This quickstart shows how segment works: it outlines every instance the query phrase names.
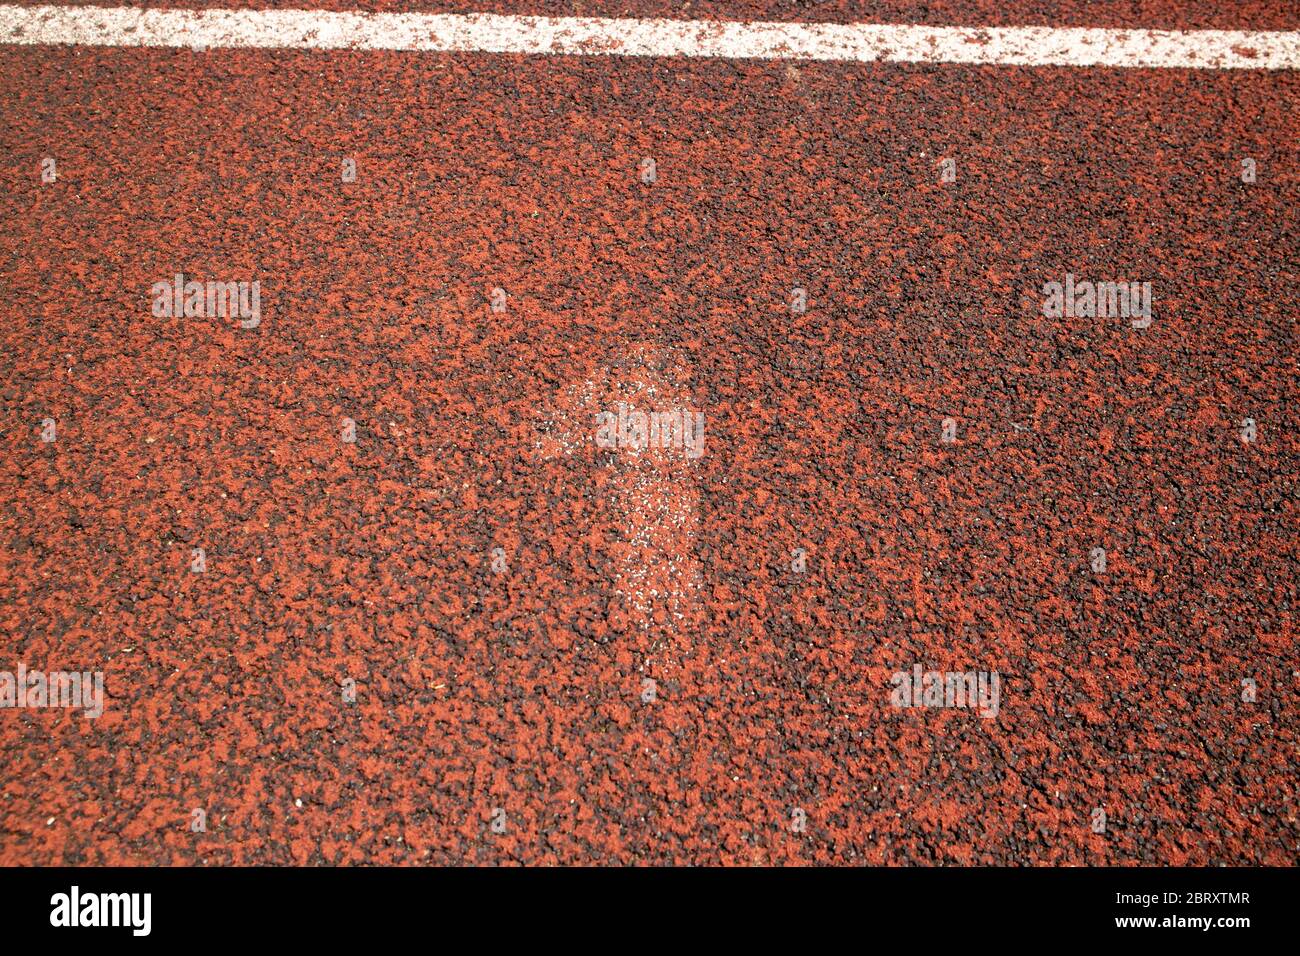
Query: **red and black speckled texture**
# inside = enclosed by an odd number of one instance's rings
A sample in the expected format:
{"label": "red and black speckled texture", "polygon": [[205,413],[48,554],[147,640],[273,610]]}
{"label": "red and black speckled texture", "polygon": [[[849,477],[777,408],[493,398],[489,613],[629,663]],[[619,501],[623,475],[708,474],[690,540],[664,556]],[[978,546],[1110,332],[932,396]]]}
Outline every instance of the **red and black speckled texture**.
{"label": "red and black speckled texture", "polygon": [[[0,863],[1293,863],[1300,855],[1296,789],[1297,309],[1297,76],[1292,73],[1074,70],[334,53],[0,48],[4,221],[0,242],[0,667],[104,670],[109,707],[97,722],[64,712],[0,709]],[[617,585],[637,521],[605,452],[581,441],[566,454],[538,454],[578,387],[631,357],[674,369],[673,398],[707,413],[706,454],[674,477],[694,514],[681,559],[694,576],[690,614],[638,622]],[[1142,331],[1119,319],[1044,319],[1039,287],[1064,275],[1152,282],[1155,322]],[[891,709],[889,675],[914,665],[1002,674],[1001,713]],[[197,279],[260,279],[263,323],[152,317],[149,286],[178,272]],[[744,15],[815,15],[819,8],[754,7]],[[938,183],[940,156],[958,160],[957,182]],[[790,314],[791,287],[808,289],[807,314]],[[341,158],[357,158],[358,182],[340,183]],[[958,442],[939,442],[943,417],[959,420]],[[1240,158],[1258,160],[1258,182],[1240,182]],[[207,549],[207,573],[189,573],[192,547]],[[42,157],[57,158],[58,182],[40,182]],[[359,423],[355,445],[339,440],[342,416]],[[1094,546],[1109,552],[1104,576],[1087,565]],[[1280,3],[1251,26],[1285,25]],[[190,832],[192,809],[207,810],[207,833]],[[1259,422],[1256,442],[1239,439],[1241,418]],[[54,444],[38,439],[45,416],[59,423]],[[1107,833],[1091,832],[1093,808],[1106,809]],[[510,294],[504,314],[489,307],[496,286]]]}

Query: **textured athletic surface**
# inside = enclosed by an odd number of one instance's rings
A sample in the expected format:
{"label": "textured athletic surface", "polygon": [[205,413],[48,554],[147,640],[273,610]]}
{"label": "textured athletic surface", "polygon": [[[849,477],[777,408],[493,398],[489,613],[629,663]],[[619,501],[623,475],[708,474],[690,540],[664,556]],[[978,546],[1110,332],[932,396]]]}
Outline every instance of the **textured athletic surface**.
{"label": "textured athletic surface", "polygon": [[[1300,77],[1295,72],[1071,69],[330,52],[1,47],[0,229],[0,665],[104,671],[108,706],[97,721],[62,710],[0,709],[0,864],[710,863],[1293,864],[1300,855],[1296,814],[1297,310]],[[1290,3],[796,4],[769,2],[428,6],[521,13],[958,23],[1295,29]],[[595,415],[620,403],[703,412],[704,453],[628,455],[594,442]],[[174,276],[261,280],[261,322],[154,316],[150,287]],[[892,707],[891,675],[917,666],[1002,675],[999,713]],[[1042,284],[1066,276],[1151,282],[1153,321],[1044,316]]]}

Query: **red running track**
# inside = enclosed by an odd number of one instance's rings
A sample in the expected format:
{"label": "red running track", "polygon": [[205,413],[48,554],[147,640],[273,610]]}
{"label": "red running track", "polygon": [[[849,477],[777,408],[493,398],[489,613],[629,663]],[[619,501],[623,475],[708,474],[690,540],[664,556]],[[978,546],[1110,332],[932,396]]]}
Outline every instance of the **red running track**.
{"label": "red running track", "polygon": [[[460,55],[0,47],[1,146],[0,325],[0,666],[105,672],[106,713],[0,708],[0,864],[197,863],[1294,863],[1300,854],[1296,817],[1297,265],[1299,258],[1296,73],[676,61]],[[1042,5],[1013,21],[1121,25],[1138,8],[1153,26],[1295,27],[1288,4],[1196,5],[1177,23],[1168,4]],[[705,414],[703,454],[600,447],[595,415],[624,401]],[[178,273],[197,280],[259,280],[261,322],[153,316],[151,286]],[[1043,284],[1063,277],[1151,282],[1153,322],[1043,315]],[[999,672],[998,713],[891,706],[891,674],[923,669]],[[840,5],[540,6],[533,11],[913,20],[910,4]],[[983,2],[932,6],[928,22],[998,22]]]}

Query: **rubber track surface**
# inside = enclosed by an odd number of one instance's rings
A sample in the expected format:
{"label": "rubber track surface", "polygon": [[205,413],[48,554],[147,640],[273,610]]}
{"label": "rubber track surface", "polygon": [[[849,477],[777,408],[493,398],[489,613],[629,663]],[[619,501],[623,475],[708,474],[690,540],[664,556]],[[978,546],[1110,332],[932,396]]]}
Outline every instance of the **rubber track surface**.
{"label": "rubber track surface", "polygon": [[[1297,263],[1297,75],[334,53],[1,48],[0,273],[0,665],[105,671],[109,706],[98,721],[63,711],[0,710],[0,863],[1294,863],[1296,859]],[[625,460],[573,435],[593,413],[649,386],[707,415],[705,454],[636,478]],[[260,279],[262,322],[152,316],[150,286],[179,272],[201,280]],[[890,675],[913,667],[1001,673],[1000,713],[892,708]],[[1041,284],[1065,276],[1152,282],[1154,321],[1043,317]],[[661,606],[634,599],[637,546],[674,590]],[[846,8],[735,4],[745,16],[810,17]],[[1287,26],[1289,5],[1244,4],[1250,28]],[[1243,26],[1216,5],[1194,5],[1182,26]],[[1020,24],[1082,8],[1044,3],[1021,9]],[[998,4],[931,6],[935,23]],[[941,157],[956,157],[957,181],[940,183]],[[913,17],[912,4],[878,5],[882,16]],[[1241,158],[1258,161],[1257,182],[1240,181]],[[39,180],[45,156],[57,157],[57,182]],[[206,549],[207,571],[191,573],[191,549]]]}

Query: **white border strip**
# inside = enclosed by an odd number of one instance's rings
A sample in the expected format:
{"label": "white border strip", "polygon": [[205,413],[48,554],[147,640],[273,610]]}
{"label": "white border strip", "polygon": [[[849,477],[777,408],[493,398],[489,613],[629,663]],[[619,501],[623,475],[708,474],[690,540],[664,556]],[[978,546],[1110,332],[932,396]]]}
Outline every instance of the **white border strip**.
{"label": "white border strip", "polygon": [[122,7],[0,6],[0,44],[170,47],[196,49],[236,48],[392,50],[407,51],[890,62],[1036,66],[1222,69],[1300,69],[1300,32],[1176,31],[1033,27],[944,27],[901,25],[691,21],[643,19],[564,18],[473,14],[378,14],[296,10],[163,10]]}

